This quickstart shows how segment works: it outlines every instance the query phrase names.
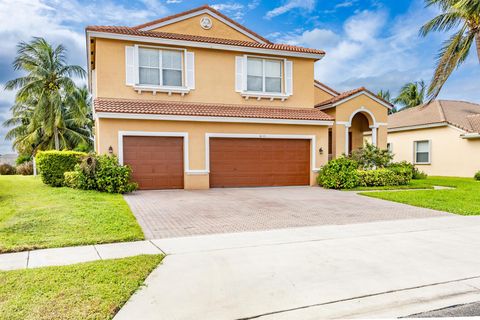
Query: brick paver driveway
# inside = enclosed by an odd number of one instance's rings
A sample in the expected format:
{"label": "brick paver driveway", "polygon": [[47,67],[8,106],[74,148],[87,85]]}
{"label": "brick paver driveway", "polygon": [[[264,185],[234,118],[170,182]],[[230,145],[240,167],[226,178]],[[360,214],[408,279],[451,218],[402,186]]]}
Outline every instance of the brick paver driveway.
{"label": "brick paver driveway", "polygon": [[142,227],[147,238],[162,238],[206,234],[254,231],[283,228],[335,224],[347,224],[386,220],[421,218],[436,216],[449,215],[443,212],[415,207],[362,196],[349,192],[327,190],[317,187],[281,187],[277,188],[248,188],[216,189],[192,191],[188,190],[171,190],[141,191],[124,196]]}

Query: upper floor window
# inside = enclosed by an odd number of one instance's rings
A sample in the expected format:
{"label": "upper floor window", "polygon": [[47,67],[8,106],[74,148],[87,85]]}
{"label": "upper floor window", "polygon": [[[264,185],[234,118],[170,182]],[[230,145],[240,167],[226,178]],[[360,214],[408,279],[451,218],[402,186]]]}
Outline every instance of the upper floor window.
{"label": "upper floor window", "polygon": [[430,141],[428,140],[425,140],[421,141],[415,141],[414,144],[414,155],[415,161],[413,161],[417,164],[429,164],[431,161],[431,154]]}
{"label": "upper floor window", "polygon": [[268,99],[272,100],[277,99],[284,101],[293,94],[293,61],[285,59],[263,57],[244,55],[235,57],[235,91],[239,92],[245,99],[254,98],[259,99]]}
{"label": "upper floor window", "polygon": [[139,79],[139,84],[142,85],[165,86],[174,87],[179,87],[183,86],[183,63],[182,65],[183,56],[181,51],[171,50],[163,50],[147,48],[139,48],[138,51]]}
{"label": "upper floor window", "polygon": [[264,59],[247,57],[247,91],[271,93],[282,93],[282,60]]}

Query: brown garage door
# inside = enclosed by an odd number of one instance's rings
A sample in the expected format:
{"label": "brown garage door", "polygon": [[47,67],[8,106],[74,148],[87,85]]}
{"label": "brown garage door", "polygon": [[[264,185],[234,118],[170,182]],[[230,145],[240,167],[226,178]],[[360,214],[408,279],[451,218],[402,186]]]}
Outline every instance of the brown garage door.
{"label": "brown garage door", "polygon": [[130,165],[132,169],[133,180],[138,183],[140,189],[172,189],[183,188],[184,179],[183,176],[184,171],[183,164],[183,137],[164,137],[142,136],[123,136],[123,155],[124,163]]}
{"label": "brown garage door", "polygon": [[309,185],[310,169],[310,141],[293,139],[256,139],[224,138],[211,138],[210,143],[210,187],[237,187],[260,186],[278,186]]}

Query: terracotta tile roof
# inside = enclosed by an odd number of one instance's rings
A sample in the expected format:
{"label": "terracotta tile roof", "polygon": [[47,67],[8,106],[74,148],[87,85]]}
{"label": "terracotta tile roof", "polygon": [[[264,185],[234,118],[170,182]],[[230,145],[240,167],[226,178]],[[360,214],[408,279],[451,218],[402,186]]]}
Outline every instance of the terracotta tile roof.
{"label": "terracotta tile roof", "polygon": [[388,128],[390,129],[422,125],[441,123],[452,125],[468,132],[480,132],[480,105],[463,101],[441,100],[436,100],[428,104],[403,110],[388,116]]}
{"label": "terracotta tile roof", "polygon": [[325,107],[334,104],[352,96],[362,91],[374,96],[386,104],[392,107],[394,106],[389,102],[379,97],[364,87],[359,88],[344,92],[332,98],[321,102],[314,106],[317,107]]}
{"label": "terracotta tile roof", "polygon": [[318,81],[319,80],[314,79],[314,82],[320,85],[321,86],[322,86],[338,95],[340,95],[340,92],[339,92],[328,86],[322,82]]}
{"label": "terracotta tile roof", "polygon": [[147,37],[168,39],[189,41],[209,43],[229,45],[264,49],[297,52],[304,53],[321,54],[325,54],[324,50],[313,49],[284,44],[276,44],[268,43],[266,44],[248,41],[218,38],[172,33],[148,31],[141,31],[132,27],[120,26],[89,26],[85,29],[88,31],[93,31],[111,33],[135,36],[142,36]]}
{"label": "terracotta tile roof", "polygon": [[144,114],[165,115],[194,116],[217,117],[261,118],[270,119],[310,120],[316,121],[321,120],[331,121],[333,118],[320,110],[313,108],[270,107],[251,106],[243,105],[219,104],[195,103],[141,100],[113,99],[98,98],[94,100],[95,112]]}
{"label": "terracotta tile roof", "polygon": [[135,29],[140,29],[158,24],[166,21],[184,16],[202,10],[207,9],[211,11],[226,20],[250,34],[263,41],[267,43],[272,43],[267,39],[263,38],[263,37],[242,25],[215,9],[207,5],[205,5],[186,11],[172,15],[152,21],[133,27]]}

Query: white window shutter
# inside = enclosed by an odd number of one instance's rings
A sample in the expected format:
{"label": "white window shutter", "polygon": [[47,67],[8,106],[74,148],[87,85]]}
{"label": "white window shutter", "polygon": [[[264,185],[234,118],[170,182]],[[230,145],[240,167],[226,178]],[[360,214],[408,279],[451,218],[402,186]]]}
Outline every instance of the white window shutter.
{"label": "white window shutter", "polygon": [[134,46],[126,46],[125,49],[125,56],[126,68],[125,66],[126,72],[126,85],[131,86],[135,85],[135,74],[134,53]]}
{"label": "white window shutter", "polygon": [[186,87],[190,89],[195,89],[195,71],[194,52],[186,52]]}
{"label": "white window shutter", "polygon": [[293,93],[293,62],[288,60],[285,60],[285,93],[288,95],[292,95]]}
{"label": "white window shutter", "polygon": [[134,64],[134,84],[138,84],[140,83],[139,76],[139,49],[138,45],[135,45],[134,48],[134,60],[133,58]]}
{"label": "white window shutter", "polygon": [[236,74],[235,83],[235,88],[236,92],[240,92],[244,91],[244,57],[242,56],[236,56],[235,59],[235,76]]}

